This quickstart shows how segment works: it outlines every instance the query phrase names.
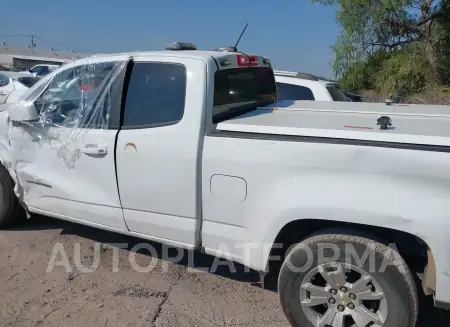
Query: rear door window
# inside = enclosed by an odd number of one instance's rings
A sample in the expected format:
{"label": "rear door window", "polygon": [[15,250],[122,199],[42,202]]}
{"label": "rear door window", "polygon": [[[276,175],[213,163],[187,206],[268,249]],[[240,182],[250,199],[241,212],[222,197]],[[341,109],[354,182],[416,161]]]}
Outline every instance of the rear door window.
{"label": "rear door window", "polygon": [[300,100],[310,100],[314,101],[315,99],[312,90],[307,87],[278,82],[277,87],[278,101],[285,100],[293,100],[291,101]]}
{"label": "rear door window", "polygon": [[327,90],[328,90],[333,100],[333,101],[348,102],[348,100],[345,94],[339,88],[332,86],[327,86]]}
{"label": "rear door window", "polygon": [[265,106],[277,102],[276,85],[272,69],[268,67],[251,67],[247,68],[239,68],[219,70],[215,73],[214,82],[213,120],[213,124],[228,117],[239,115],[240,110],[243,112],[255,109],[259,106]]}

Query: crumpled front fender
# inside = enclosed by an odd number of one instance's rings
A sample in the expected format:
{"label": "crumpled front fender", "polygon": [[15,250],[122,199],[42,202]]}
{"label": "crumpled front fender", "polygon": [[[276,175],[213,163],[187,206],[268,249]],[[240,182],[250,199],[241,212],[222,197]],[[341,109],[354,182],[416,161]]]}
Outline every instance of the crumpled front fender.
{"label": "crumpled front fender", "polygon": [[9,135],[9,127],[10,123],[8,111],[7,109],[8,105],[0,105],[0,161],[3,166],[7,169],[10,175],[14,182],[15,186],[14,191],[19,200],[19,201],[26,211],[28,217],[29,215],[26,205],[23,201],[23,193],[22,188],[18,181],[15,168],[13,167],[12,152]]}

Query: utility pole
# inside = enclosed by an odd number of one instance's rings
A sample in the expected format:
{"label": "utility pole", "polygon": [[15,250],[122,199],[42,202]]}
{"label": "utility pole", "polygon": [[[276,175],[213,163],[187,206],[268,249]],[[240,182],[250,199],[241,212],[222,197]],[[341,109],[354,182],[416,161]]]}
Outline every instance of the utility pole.
{"label": "utility pole", "polygon": [[30,37],[30,43],[29,47],[31,48],[35,48],[36,47],[35,38],[34,34],[31,34]]}

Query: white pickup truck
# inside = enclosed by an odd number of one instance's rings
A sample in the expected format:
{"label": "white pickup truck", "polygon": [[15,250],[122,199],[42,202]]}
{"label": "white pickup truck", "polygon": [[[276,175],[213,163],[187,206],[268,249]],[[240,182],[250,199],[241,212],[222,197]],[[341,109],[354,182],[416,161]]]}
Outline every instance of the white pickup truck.
{"label": "white pickup truck", "polygon": [[282,309],[293,326],[358,326],[412,327],[416,324],[420,291],[434,297],[436,306],[448,308],[450,303],[450,136],[450,109],[445,106],[395,105],[318,102],[293,102],[277,108],[274,75],[268,58],[231,51],[201,51],[177,42],[171,50],[90,57],[63,66],[42,79],[15,104],[6,105],[0,116],[1,197],[0,226],[4,228],[18,221],[21,208],[30,213],[40,214],[189,249],[200,249],[208,254],[228,258],[269,276],[276,276]]}

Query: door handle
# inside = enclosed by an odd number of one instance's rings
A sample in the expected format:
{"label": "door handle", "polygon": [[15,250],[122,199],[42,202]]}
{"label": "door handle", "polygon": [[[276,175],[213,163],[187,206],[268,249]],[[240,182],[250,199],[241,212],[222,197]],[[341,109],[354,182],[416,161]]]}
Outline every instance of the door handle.
{"label": "door handle", "polygon": [[107,153],[107,149],[106,146],[101,146],[94,144],[85,144],[81,149],[82,152],[86,154],[97,155],[103,155]]}

